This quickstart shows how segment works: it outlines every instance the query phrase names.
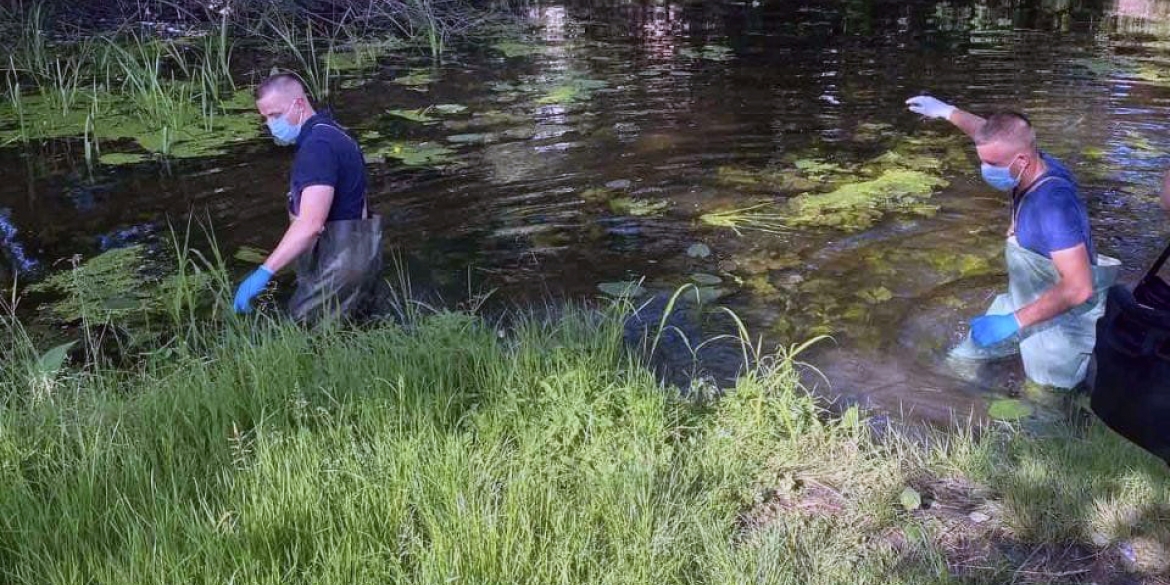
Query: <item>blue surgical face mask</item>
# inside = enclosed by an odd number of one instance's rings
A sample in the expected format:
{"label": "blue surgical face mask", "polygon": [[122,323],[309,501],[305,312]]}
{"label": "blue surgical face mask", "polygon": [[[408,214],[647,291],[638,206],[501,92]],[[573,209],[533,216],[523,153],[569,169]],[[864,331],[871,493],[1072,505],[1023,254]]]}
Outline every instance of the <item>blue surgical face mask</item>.
{"label": "blue surgical face mask", "polygon": [[981,174],[986,183],[995,189],[1006,192],[1015,189],[1020,183],[1021,178],[1027,167],[1026,163],[1017,176],[1013,176],[1011,170],[1012,163],[1001,167],[983,163],[981,166]]}
{"label": "blue surgical face mask", "polygon": [[[286,113],[276,118],[267,121],[267,125],[276,143],[281,146],[286,146],[294,144],[300,133],[302,124],[293,125],[288,120],[288,116],[289,112]],[[291,112],[292,106],[289,107]]]}

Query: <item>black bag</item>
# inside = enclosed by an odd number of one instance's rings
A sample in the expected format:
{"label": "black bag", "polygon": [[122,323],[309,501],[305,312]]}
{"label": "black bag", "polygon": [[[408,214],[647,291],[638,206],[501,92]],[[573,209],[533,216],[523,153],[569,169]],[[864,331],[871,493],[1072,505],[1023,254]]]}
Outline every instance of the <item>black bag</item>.
{"label": "black bag", "polygon": [[1170,255],[1170,246],[1168,246],[1141,280],[1134,288],[1133,295],[1137,302],[1150,308],[1162,311],[1170,311],[1170,286],[1158,274]]}
{"label": "black bag", "polygon": [[1132,293],[1123,285],[1113,286],[1108,293],[1105,315],[1098,321],[1095,354],[1096,370],[1090,406],[1100,419],[1115,431],[1170,464],[1170,286],[1156,274],[1170,255],[1169,246]]}

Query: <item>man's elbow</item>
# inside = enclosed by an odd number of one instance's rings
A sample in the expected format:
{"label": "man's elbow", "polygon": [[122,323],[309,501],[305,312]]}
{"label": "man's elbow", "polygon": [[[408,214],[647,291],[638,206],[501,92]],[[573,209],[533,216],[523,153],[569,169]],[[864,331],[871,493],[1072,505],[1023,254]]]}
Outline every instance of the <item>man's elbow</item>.
{"label": "man's elbow", "polygon": [[1094,291],[1092,284],[1090,282],[1089,284],[1073,286],[1067,292],[1067,297],[1071,306],[1078,306],[1088,301],[1092,298]]}

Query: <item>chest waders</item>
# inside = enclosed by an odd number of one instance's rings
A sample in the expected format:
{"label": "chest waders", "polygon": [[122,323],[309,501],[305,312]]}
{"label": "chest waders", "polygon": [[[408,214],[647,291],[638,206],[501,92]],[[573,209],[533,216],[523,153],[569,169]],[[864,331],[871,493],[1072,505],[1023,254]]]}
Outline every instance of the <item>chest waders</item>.
{"label": "chest waders", "polygon": [[[1114,258],[1098,255],[1096,265],[1091,265],[1093,293],[1089,300],[1047,321],[1027,328],[1002,343],[989,347],[979,347],[969,336],[950,353],[953,357],[969,360],[992,360],[1020,354],[1027,378],[1035,383],[1065,389],[1074,388],[1085,379],[1096,338],[1096,322],[1104,314],[1107,291],[1117,279],[1121,264]],[[1008,275],[1008,293],[997,295],[985,315],[1012,313],[1034,302],[1060,281],[1060,275],[1051,259],[1020,246],[1013,234],[1005,242],[1005,257]],[[1047,177],[1028,189],[1029,193],[1045,181],[1058,179]],[[1018,212],[1018,204],[1012,220],[1013,232]]]}
{"label": "chest waders", "polygon": [[[289,309],[293,318],[299,322],[312,324],[328,319],[349,319],[362,317],[370,308],[375,299],[382,268],[382,216],[369,214],[364,192],[362,219],[327,221],[311,248],[295,261],[296,289],[289,303]],[[321,127],[336,128],[319,123],[313,130]]]}

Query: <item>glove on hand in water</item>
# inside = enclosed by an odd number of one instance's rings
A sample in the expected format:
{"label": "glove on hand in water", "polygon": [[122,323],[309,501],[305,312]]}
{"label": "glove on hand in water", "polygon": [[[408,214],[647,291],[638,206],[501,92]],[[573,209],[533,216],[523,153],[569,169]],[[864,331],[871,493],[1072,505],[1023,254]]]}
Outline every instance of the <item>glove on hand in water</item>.
{"label": "glove on hand in water", "polygon": [[950,115],[955,111],[955,107],[933,97],[924,95],[910,98],[905,102],[911,111],[929,118],[949,119]]}
{"label": "glove on hand in water", "polygon": [[273,276],[272,272],[262,265],[250,274],[239,286],[236,293],[234,301],[234,310],[238,313],[251,313],[251,301],[263,291]]}
{"label": "glove on hand in water", "polygon": [[971,337],[979,347],[988,347],[1003,342],[1019,331],[1020,327],[1014,314],[1005,314],[1003,315],[987,315],[979,317],[971,321]]}

